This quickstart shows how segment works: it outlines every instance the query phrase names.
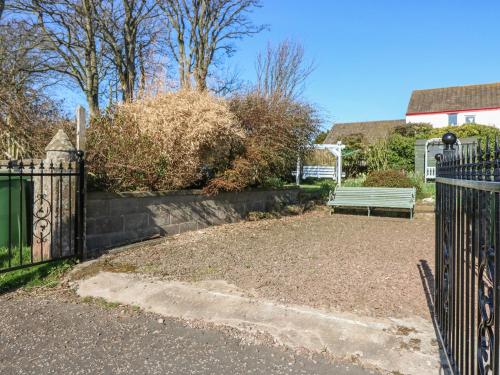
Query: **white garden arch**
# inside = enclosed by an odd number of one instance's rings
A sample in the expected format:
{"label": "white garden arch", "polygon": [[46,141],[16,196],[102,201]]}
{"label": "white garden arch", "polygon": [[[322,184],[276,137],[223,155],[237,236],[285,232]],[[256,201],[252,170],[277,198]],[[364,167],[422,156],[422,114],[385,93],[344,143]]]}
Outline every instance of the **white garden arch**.
{"label": "white garden arch", "polygon": [[[333,154],[336,158],[336,169],[335,174],[337,185],[341,186],[342,170],[342,150],[346,147],[340,141],[335,144],[315,144],[311,147],[314,149],[321,150],[327,150]],[[300,185],[301,169],[301,161],[299,156],[297,163],[297,167],[295,175],[296,175],[296,185]]]}
{"label": "white garden arch", "polygon": [[[436,177],[436,167],[429,167],[428,164],[428,149],[430,145],[442,145],[443,143],[441,138],[433,138],[427,140],[425,145],[424,160],[424,178],[425,182],[430,179],[434,180]],[[459,139],[457,137],[457,144],[460,151],[461,148],[461,143]]]}

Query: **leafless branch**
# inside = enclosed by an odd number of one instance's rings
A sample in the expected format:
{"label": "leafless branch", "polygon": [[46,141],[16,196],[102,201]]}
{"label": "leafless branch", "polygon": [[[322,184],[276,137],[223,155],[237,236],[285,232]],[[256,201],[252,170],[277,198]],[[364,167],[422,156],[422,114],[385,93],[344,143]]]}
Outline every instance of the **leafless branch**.
{"label": "leafless branch", "polygon": [[305,82],[315,68],[314,63],[306,61],[304,49],[300,43],[288,40],[285,40],[275,47],[269,44],[264,52],[258,55],[256,64],[257,82],[257,89],[264,97],[274,97],[297,99],[303,92]]}
{"label": "leafless branch", "polygon": [[92,117],[99,112],[99,88],[101,76],[102,50],[97,40],[97,29],[96,16],[93,5],[96,0],[19,0],[15,2],[14,9],[28,15],[28,19],[32,21],[33,26],[40,29],[44,40],[39,49],[47,56],[46,69],[67,76],[77,84],[85,94]]}
{"label": "leafless branch", "polygon": [[235,48],[232,41],[255,34],[263,30],[265,26],[256,26],[250,20],[249,15],[253,9],[260,6],[260,0],[157,0],[159,6],[167,18],[173,36],[168,40],[168,46],[179,67],[179,77],[180,83],[183,88],[191,87],[193,79],[198,90],[203,91],[207,89],[207,78],[219,52],[227,56],[234,52]]}

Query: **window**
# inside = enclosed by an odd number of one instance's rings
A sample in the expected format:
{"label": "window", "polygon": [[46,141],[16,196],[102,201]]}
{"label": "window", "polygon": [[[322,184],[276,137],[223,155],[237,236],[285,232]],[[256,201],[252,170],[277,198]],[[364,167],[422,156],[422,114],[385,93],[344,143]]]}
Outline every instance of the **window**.
{"label": "window", "polygon": [[475,122],[475,115],[466,115],[465,118],[465,123],[470,124],[474,124]]}
{"label": "window", "polygon": [[458,124],[457,113],[452,113],[448,114],[448,125],[456,125]]}

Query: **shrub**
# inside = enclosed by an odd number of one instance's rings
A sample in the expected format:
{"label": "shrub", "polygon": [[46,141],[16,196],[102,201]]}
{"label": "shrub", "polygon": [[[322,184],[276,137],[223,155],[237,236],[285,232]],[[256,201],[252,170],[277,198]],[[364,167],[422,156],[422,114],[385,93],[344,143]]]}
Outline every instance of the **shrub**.
{"label": "shrub", "polygon": [[395,133],[389,137],[387,144],[387,156],[388,164],[389,168],[396,169],[403,169],[409,171],[413,171],[414,169],[415,143],[415,139],[412,137],[405,137],[399,134]]}
{"label": "shrub", "polygon": [[355,178],[349,178],[342,181],[342,186],[347,187],[361,187],[366,179],[366,175],[362,174],[360,175],[359,175]]}
{"label": "shrub", "polygon": [[328,198],[330,191],[336,190],[335,189],[337,185],[336,181],[330,180],[325,180],[321,182],[320,187],[320,191],[321,197],[325,199]]}
{"label": "shrub", "polygon": [[164,190],[179,189],[202,185],[205,180],[227,168],[233,156],[242,145],[243,133],[236,118],[231,112],[227,103],[208,94],[188,91],[180,91],[117,106],[107,113],[93,122],[88,132],[88,159],[89,181],[94,187],[110,191],[139,190]]}
{"label": "shrub", "polygon": [[373,171],[368,174],[365,181],[363,182],[363,186],[368,187],[382,187],[405,188],[409,188],[414,187],[412,180],[401,171],[395,170],[382,170],[378,171]]}
{"label": "shrub", "polygon": [[285,185],[285,181],[279,177],[267,177],[263,182],[262,186],[264,187],[276,189],[280,189],[284,187]]}
{"label": "shrub", "polygon": [[389,155],[387,142],[381,140],[374,144],[369,147],[366,153],[366,158],[367,166],[369,170],[384,170],[388,168],[389,162]]}
{"label": "shrub", "polygon": [[417,190],[417,198],[420,199],[431,197],[433,196],[432,188],[430,186],[435,184],[433,183],[424,183],[424,178],[422,174],[420,173],[410,172],[407,174],[408,178],[412,181],[413,186],[415,186]]}
{"label": "shrub", "polygon": [[269,177],[285,179],[290,176],[290,172],[296,168],[297,157],[300,152],[304,152],[318,132],[319,122],[315,111],[310,105],[286,99],[267,98],[257,94],[252,93],[246,95],[233,98],[230,104],[231,110],[242,125],[245,135],[244,147],[231,163],[230,167],[211,180],[205,189],[207,193],[214,194],[220,191],[238,191],[247,187],[263,185]]}

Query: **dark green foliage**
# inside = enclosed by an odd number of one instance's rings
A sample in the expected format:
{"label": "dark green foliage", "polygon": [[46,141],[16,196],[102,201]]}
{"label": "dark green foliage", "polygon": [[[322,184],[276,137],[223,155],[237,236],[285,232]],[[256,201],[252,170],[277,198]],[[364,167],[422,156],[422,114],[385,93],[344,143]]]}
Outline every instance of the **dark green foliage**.
{"label": "dark green foliage", "polygon": [[262,187],[270,188],[275,189],[280,189],[284,187],[285,183],[285,181],[279,177],[267,177],[264,181],[262,185]]}
{"label": "dark green foliage", "polygon": [[393,133],[389,138],[387,143],[388,153],[388,163],[390,168],[397,169],[401,169],[409,171],[414,171],[414,155],[415,139],[412,137],[406,137],[397,133]]}
{"label": "dark green foliage", "polygon": [[322,131],[315,137],[314,142],[316,144],[320,144],[324,143],[325,140],[328,134],[328,131]]}
{"label": "dark green foliage", "polygon": [[347,177],[355,177],[362,173],[366,172],[367,168],[366,155],[368,148],[365,137],[361,134],[352,134],[354,135],[347,136],[341,139],[342,143],[346,145],[346,147],[343,152],[343,170],[346,174]]}

